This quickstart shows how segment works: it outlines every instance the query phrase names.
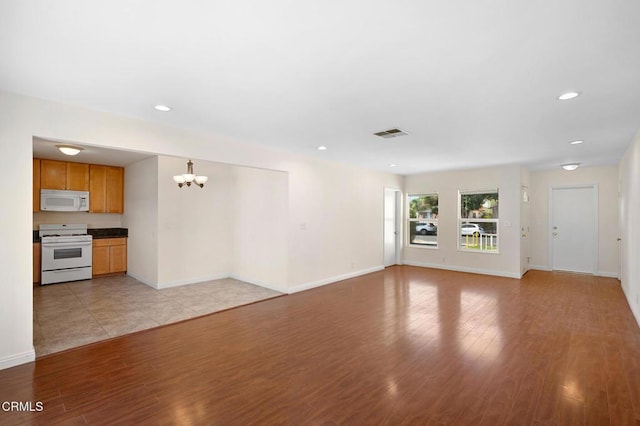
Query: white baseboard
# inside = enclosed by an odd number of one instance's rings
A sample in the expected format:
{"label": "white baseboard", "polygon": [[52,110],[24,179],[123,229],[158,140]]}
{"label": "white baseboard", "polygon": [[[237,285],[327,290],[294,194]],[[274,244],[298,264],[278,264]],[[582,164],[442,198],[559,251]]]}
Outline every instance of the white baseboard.
{"label": "white baseboard", "polygon": [[632,313],[635,318],[638,325],[640,328],[640,306],[636,306],[638,305],[631,299],[631,297],[625,289],[623,285],[622,287],[623,293],[624,294]]}
{"label": "white baseboard", "polygon": [[615,272],[598,271],[598,276],[605,277],[614,278],[619,279],[619,274]]}
{"label": "white baseboard", "polygon": [[[617,272],[597,271],[599,272],[598,273],[594,275],[598,276],[614,278],[618,278],[619,280],[619,275]],[[530,270],[531,269],[545,271],[553,271],[553,269],[547,266],[533,265],[529,265]]]}
{"label": "white baseboard", "polygon": [[0,358],[0,370],[10,368],[19,365],[35,361],[35,350],[33,347],[31,350],[23,353],[15,354]]}
{"label": "white baseboard", "polygon": [[548,271],[552,271],[552,269],[547,266],[535,265],[529,265],[529,269],[532,270]]}
{"label": "white baseboard", "polygon": [[356,271],[315,281],[302,284],[289,288],[285,291],[291,294],[311,289],[317,287],[333,283],[347,279],[352,278],[363,275],[384,270],[384,266],[378,266],[369,268]]}
{"label": "white baseboard", "polygon": [[504,277],[511,278],[520,279],[521,277],[520,273],[513,273],[500,271],[490,270],[475,268],[463,267],[452,265],[434,264],[425,262],[409,261],[405,260],[403,264],[407,265],[446,270],[461,272],[473,273],[487,275]]}
{"label": "white baseboard", "polygon": [[229,273],[219,273],[208,276],[201,277],[185,280],[181,280],[163,283],[158,283],[154,286],[147,283],[146,284],[157,289],[163,289],[181,286],[191,284],[199,283],[214,280],[222,279],[231,277]]}
{"label": "white baseboard", "polygon": [[254,285],[287,294],[289,291],[285,288],[274,286],[273,284],[257,280],[252,279],[247,277],[235,274],[230,274],[228,277]]}

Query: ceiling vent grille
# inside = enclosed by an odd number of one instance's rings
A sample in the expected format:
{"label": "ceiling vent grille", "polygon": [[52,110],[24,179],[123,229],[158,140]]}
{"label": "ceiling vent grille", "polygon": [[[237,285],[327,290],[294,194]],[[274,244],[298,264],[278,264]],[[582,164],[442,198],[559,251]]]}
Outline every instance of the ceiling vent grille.
{"label": "ceiling vent grille", "polygon": [[384,138],[391,138],[408,135],[408,133],[398,128],[393,128],[391,129],[390,129],[374,133],[374,135]]}

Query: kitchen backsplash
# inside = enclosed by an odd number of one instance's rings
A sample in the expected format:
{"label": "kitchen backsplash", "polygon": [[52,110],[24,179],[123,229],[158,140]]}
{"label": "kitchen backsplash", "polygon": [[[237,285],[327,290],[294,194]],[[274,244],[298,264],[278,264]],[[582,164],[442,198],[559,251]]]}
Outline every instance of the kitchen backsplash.
{"label": "kitchen backsplash", "polygon": [[88,228],[122,228],[122,214],[75,212],[38,212],[33,214],[33,229],[37,230],[40,224],[56,224],[75,223],[86,224]]}

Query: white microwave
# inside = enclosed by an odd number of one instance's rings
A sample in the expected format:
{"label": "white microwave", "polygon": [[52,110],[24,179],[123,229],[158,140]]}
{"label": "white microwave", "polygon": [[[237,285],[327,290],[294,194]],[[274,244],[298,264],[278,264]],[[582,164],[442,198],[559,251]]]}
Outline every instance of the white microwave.
{"label": "white microwave", "polygon": [[64,211],[68,212],[75,211],[89,211],[89,191],[56,190],[41,189],[40,198],[40,211]]}

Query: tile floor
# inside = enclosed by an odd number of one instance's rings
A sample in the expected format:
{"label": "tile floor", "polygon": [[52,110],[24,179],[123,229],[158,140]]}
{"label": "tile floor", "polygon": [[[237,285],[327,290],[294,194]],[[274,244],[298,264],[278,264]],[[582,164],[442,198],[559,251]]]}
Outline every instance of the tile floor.
{"label": "tile floor", "polygon": [[34,287],[34,313],[33,322],[36,357],[137,331],[155,327],[279,296],[281,293],[233,279],[223,279],[159,290],[154,289],[128,276],[117,276]]}

